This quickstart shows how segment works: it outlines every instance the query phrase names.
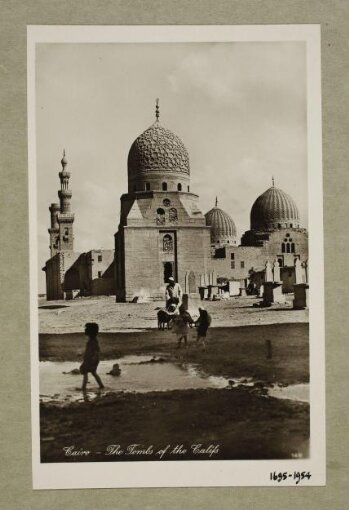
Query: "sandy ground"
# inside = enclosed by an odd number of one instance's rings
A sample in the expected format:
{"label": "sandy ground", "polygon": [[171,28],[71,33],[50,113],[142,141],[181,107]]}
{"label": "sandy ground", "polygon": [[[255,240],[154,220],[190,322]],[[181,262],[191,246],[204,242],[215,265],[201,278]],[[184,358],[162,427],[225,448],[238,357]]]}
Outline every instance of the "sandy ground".
{"label": "sandy ground", "polygon": [[[102,332],[111,332],[150,328],[157,328],[156,310],[164,304],[160,303],[115,303],[115,297],[102,296],[97,298],[84,298],[71,301],[53,301],[39,300],[39,333],[69,333],[83,331],[85,322],[97,322]],[[269,308],[256,308],[252,305],[261,301],[254,297],[234,298],[215,302],[207,301],[202,302],[212,317],[212,327],[231,327],[253,325],[261,325],[277,323],[303,323],[308,321],[308,310],[292,310],[292,298],[291,294],[286,305],[275,305]]]}
{"label": "sandy ground", "polygon": [[[207,374],[229,377],[252,377],[257,383],[252,387],[239,387],[231,389],[207,389],[164,391],[145,393],[121,393],[107,394],[95,400],[58,408],[49,403],[40,405],[41,433],[41,456],[43,462],[61,462],[157,460],[156,453],[167,445],[183,445],[184,455],[167,453],[163,460],[254,459],[277,459],[307,456],[309,443],[309,404],[301,402],[265,397],[264,389],[271,384],[286,385],[309,382],[308,324],[277,324],[228,328],[210,328],[207,350],[203,351],[195,346],[195,330],[191,330],[188,349],[177,349],[174,335],[169,331],[147,330],[131,332],[101,333],[99,337],[103,359],[111,359],[131,354],[165,354],[167,359],[191,363]],[[40,360],[80,360],[86,339],[82,333],[51,334],[40,334]],[[154,453],[127,455],[128,446],[136,443]],[[119,444],[124,453],[120,455],[106,455],[109,446]],[[64,448],[73,447],[74,451],[89,451],[87,455],[67,456]],[[201,444],[206,453],[193,455],[193,444]],[[267,357],[266,340],[271,340],[273,355],[271,359]],[[212,457],[207,448],[215,444],[219,450]],[[78,385],[82,376],[76,376]]]}

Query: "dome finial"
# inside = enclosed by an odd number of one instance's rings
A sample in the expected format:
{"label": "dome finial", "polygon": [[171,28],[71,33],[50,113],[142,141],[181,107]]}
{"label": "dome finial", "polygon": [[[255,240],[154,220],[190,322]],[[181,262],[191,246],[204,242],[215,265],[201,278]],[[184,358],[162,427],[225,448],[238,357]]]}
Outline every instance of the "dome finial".
{"label": "dome finial", "polygon": [[216,195],[215,206],[216,207],[218,207],[218,199]]}
{"label": "dome finial", "polygon": [[159,120],[159,114],[160,116],[159,109],[159,98],[156,98],[156,122],[160,121]]}
{"label": "dome finial", "polygon": [[272,178],[272,187],[275,187],[275,183],[273,175]]}

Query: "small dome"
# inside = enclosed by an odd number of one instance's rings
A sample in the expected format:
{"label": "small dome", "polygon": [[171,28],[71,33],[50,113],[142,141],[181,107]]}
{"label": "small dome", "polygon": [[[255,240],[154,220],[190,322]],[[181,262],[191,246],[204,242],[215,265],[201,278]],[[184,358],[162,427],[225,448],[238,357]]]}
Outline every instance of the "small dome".
{"label": "small dome", "polygon": [[299,228],[299,212],[296,203],[290,196],[280,189],[272,186],[256,199],[252,207],[250,216],[251,222],[251,230],[266,230],[281,228]]}
{"label": "small dome", "polygon": [[217,199],[216,204],[214,208],[213,208],[205,214],[206,225],[211,227],[211,240],[212,244],[236,244],[236,227],[234,222],[231,216],[217,206]]}
{"label": "small dome", "polygon": [[158,122],[156,122],[140,135],[133,143],[130,149],[128,157],[128,169],[129,177],[134,177],[138,174],[142,174],[155,171],[163,173],[170,172],[180,173],[189,175],[190,171],[189,162],[189,156],[186,148],[181,140],[175,134],[161,126]]}

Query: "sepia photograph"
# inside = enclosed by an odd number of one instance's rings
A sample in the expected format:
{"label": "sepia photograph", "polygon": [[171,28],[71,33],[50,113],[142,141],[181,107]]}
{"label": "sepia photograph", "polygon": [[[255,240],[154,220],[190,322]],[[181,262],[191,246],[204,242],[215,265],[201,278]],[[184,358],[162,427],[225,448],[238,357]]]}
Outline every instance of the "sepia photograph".
{"label": "sepia photograph", "polygon": [[[324,483],[324,346],[322,230],[320,77],[316,67],[320,52],[316,28],[267,27],[263,29],[222,27],[176,28],[156,32],[139,27],[115,27],[115,41],[106,28],[80,34],[77,26],[58,33],[33,27],[28,53],[30,175],[31,253],[33,457],[41,474],[47,469],[51,480],[37,482],[38,488],[69,488],[69,482],[53,482],[51,474],[71,471],[87,463],[86,469],[114,469],[114,480],[92,486],[247,485],[319,485]],[[148,473],[141,482],[131,474],[138,468]],[[127,468],[128,478],[118,479],[116,473]],[[77,477],[72,486],[80,487]]]}

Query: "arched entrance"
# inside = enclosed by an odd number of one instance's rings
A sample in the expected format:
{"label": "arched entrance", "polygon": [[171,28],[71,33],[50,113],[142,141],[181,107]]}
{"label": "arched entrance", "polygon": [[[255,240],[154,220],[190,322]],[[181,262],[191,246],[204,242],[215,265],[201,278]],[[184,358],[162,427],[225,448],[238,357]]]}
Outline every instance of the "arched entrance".
{"label": "arched entrance", "polygon": [[169,278],[174,275],[174,270],[173,272],[174,266],[174,262],[168,261],[163,263],[164,273],[164,282],[167,283]]}

